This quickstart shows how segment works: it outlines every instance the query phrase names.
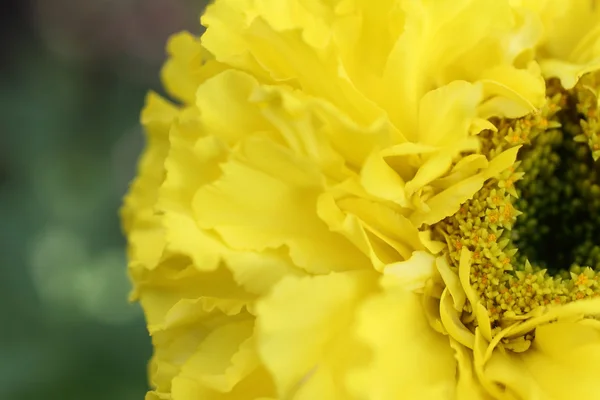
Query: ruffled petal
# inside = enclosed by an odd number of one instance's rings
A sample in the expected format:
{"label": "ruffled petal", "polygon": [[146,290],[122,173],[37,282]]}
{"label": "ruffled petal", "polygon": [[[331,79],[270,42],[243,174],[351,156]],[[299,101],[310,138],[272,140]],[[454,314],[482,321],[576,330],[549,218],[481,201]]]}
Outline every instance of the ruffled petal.
{"label": "ruffled petal", "polygon": [[198,125],[197,117],[191,118],[181,115],[179,120],[172,128],[170,134],[170,148],[168,157],[165,161],[166,177],[160,191],[160,198],[156,208],[162,212],[162,222],[169,253],[189,255],[198,270],[209,271],[216,269],[220,264],[222,254],[227,250],[214,233],[200,230],[193,217],[192,204],[196,189],[219,178],[221,174],[219,164],[227,159],[228,151],[227,146],[215,136],[200,136],[200,129]]}
{"label": "ruffled petal", "polygon": [[226,324],[212,331],[200,344],[195,352],[183,365],[179,374],[173,381],[172,394],[174,398],[185,400],[206,399],[243,399],[270,396],[274,394],[274,387],[264,370],[261,371],[260,362],[254,344],[253,332],[254,324],[252,319]]}
{"label": "ruffled petal", "polygon": [[372,201],[362,198],[356,198],[348,197],[337,202],[341,210],[348,214],[357,216],[360,220],[366,232],[379,239],[390,247],[395,254],[394,259],[400,259],[405,260],[409,258],[414,251],[424,249],[420,241],[418,231],[403,214],[379,202]]}
{"label": "ruffled petal", "polygon": [[[321,219],[327,223],[330,229],[343,235],[364,254],[370,258],[373,267],[378,271],[382,271],[386,265],[397,260],[409,258],[412,251],[423,248],[419,233],[401,213],[388,205],[384,205],[368,194],[364,190],[356,181],[349,180],[321,195],[318,205],[318,212]],[[395,221],[391,225],[390,221]]]}
{"label": "ruffled petal", "polygon": [[155,207],[158,201],[159,189],[164,179],[164,162],[168,153],[168,135],[171,125],[176,117],[178,110],[175,106],[151,92],[147,97],[141,121],[145,128],[147,139],[146,149],[139,164],[138,176],[132,184],[129,192],[125,199],[121,214],[124,230],[129,234],[128,252],[131,267],[153,268],[158,263],[165,245],[164,233],[162,229],[159,217],[155,213]]}
{"label": "ruffled petal", "polygon": [[488,118],[496,116],[507,118],[518,118],[535,111],[541,107],[545,102],[545,82],[539,71],[539,67],[536,63],[532,62],[527,69],[519,69],[506,65],[500,65],[483,72],[480,81],[483,85],[484,89],[485,97],[490,99],[481,106],[479,110],[479,115],[484,118]]}
{"label": "ruffled petal", "polygon": [[[231,145],[243,138],[254,134],[258,134],[272,130],[272,126],[262,116],[256,107],[249,106],[249,100],[259,85],[257,79],[247,74],[230,69],[208,80],[198,87],[196,94],[196,105],[200,114],[199,119],[201,134],[214,136],[221,139],[224,143]],[[225,112],[228,118],[222,118]]]}
{"label": "ruffled petal", "polygon": [[460,181],[435,195],[426,201],[427,209],[414,212],[409,219],[416,225],[420,227],[424,223],[430,225],[443,219],[444,218],[453,214],[459,209],[460,205],[473,196],[483,185],[486,180],[497,175],[508,168],[513,165],[516,159],[519,146],[516,146],[504,151],[492,159],[486,168],[481,172],[466,179]]}
{"label": "ruffled petal", "polygon": [[473,357],[471,349],[464,347],[458,342],[450,338],[450,344],[455,352],[455,357],[457,361],[458,379],[456,390],[456,400],[495,400],[486,393],[484,389],[478,381],[474,369]]}
{"label": "ruffled petal", "polygon": [[419,115],[418,143],[435,146],[446,146],[454,144],[467,136],[471,125],[477,114],[477,106],[481,102],[483,94],[481,86],[463,81],[456,81],[437,89],[429,92],[420,100]]}
{"label": "ruffled petal", "polygon": [[150,374],[151,382],[158,393],[170,393],[173,379],[180,373],[182,365],[191,357],[201,340],[213,330],[227,321],[233,321],[239,318],[247,320],[253,317],[247,311],[253,300],[252,295],[239,288],[228,270],[222,267],[212,272],[198,272],[189,259],[181,256],[173,257],[164,260],[153,270],[147,270],[135,277],[139,299],[144,310],[155,350],[151,366]]}
{"label": "ruffled petal", "polygon": [[[335,104],[361,122],[370,123],[382,115],[382,111],[356,89],[345,75],[339,65],[339,61],[329,45],[332,27],[327,15],[333,16],[333,10],[330,4],[317,2],[297,1],[283,4],[278,1],[271,0],[255,1],[223,0],[208,7],[201,21],[208,29],[202,38],[203,45],[220,61],[262,77],[266,74],[266,81],[285,82],[301,89],[308,94],[324,98]],[[318,10],[317,14],[308,14],[309,10]]]}
{"label": "ruffled petal", "polygon": [[241,310],[242,306],[251,302],[254,297],[237,285],[230,271],[222,267],[212,272],[198,272],[194,266],[184,258],[179,257],[163,261],[157,269],[136,277],[140,301],[144,309],[150,333],[181,325],[198,320],[215,310],[237,313]]}
{"label": "ruffled petal", "polygon": [[228,163],[222,165],[223,177],[213,184],[205,186],[199,189],[194,200],[194,214],[200,226],[206,229],[214,229],[231,248],[241,250],[262,250],[287,246],[295,264],[312,273],[325,273],[332,270],[346,270],[366,267],[368,260],[338,234],[329,231],[326,225],[316,214],[317,199],[323,188],[321,178],[314,167],[284,148],[269,141],[256,138],[242,142]]}
{"label": "ruffled petal", "polygon": [[350,329],[354,317],[355,309],[367,294],[375,289],[375,272],[357,272],[337,273],[324,276],[301,278],[285,278],[274,289],[272,293],[261,301],[257,307],[258,345],[261,358],[274,377],[280,398],[290,398],[295,392],[300,399],[321,398],[347,400],[345,377],[349,369],[355,364],[354,359],[359,357],[361,348],[353,345]]}
{"label": "ruffled petal", "polygon": [[600,69],[600,8],[595,1],[581,0],[568,1],[552,0],[538,1],[524,1],[526,7],[534,11],[539,17],[545,29],[543,38],[539,44],[539,51],[540,65],[544,76],[548,78],[555,77],[559,78],[563,87],[567,89],[573,88],[579,79],[586,73]]}
{"label": "ruffled petal", "polygon": [[379,152],[373,152],[369,158],[365,162],[361,172],[361,184],[367,192],[382,199],[391,201],[403,207],[407,207],[411,204],[408,201],[405,190],[405,181],[385,160]]}
{"label": "ruffled petal", "polygon": [[523,353],[514,353],[496,350],[484,367],[483,373],[490,381],[506,387],[506,391],[523,399],[543,399],[550,398],[559,400],[564,399],[595,399],[600,391],[600,384],[595,373],[595,367],[600,361],[600,327],[596,321],[571,321],[567,320],[541,326],[536,329],[536,337],[531,348]]}
{"label": "ruffled petal", "polygon": [[562,86],[566,89],[572,89],[577,83],[582,76],[590,72],[596,71],[600,69],[600,51],[597,57],[589,62],[584,64],[576,64],[556,59],[550,59],[541,61],[540,64],[544,75],[549,78],[555,77],[560,79]]}
{"label": "ruffled petal", "polygon": [[401,398],[452,399],[455,393],[456,363],[447,338],[431,329],[424,314],[420,296],[400,288],[396,288],[384,294],[378,295],[365,303],[361,308],[357,325],[357,334],[371,350],[372,358],[366,367],[353,374],[349,382],[355,394],[361,398],[376,400],[392,400]]}
{"label": "ruffled petal", "polygon": [[[462,0],[451,2],[425,2],[419,1],[402,3],[406,13],[406,19],[404,31],[395,44],[391,52],[385,68],[383,81],[386,92],[384,103],[394,123],[409,140],[416,141],[418,129],[417,122],[419,101],[433,85],[440,86],[447,82],[440,81],[446,70],[451,67],[461,56],[469,51],[492,32],[500,31],[511,26],[512,14],[506,1],[484,1]],[[453,78],[460,79],[460,75]]]}
{"label": "ruffled petal", "polygon": [[435,256],[425,251],[415,251],[409,259],[403,261],[387,264],[383,272],[384,276],[383,281],[383,286],[399,286],[406,290],[417,291],[423,289],[428,280],[431,279],[435,271]]}
{"label": "ruffled petal", "polygon": [[543,39],[543,49],[544,53],[556,58],[567,60],[572,53],[576,51],[581,40],[588,34],[592,32],[599,22],[600,12],[598,5],[591,1],[585,0],[574,0],[567,2],[559,0],[523,0],[524,5],[538,13],[545,28]]}
{"label": "ruffled petal", "polygon": [[182,32],[171,37],[167,45],[167,50],[169,57],[162,69],[161,76],[165,88],[170,95],[186,104],[194,104],[196,93],[196,89],[200,83],[224,70],[226,66],[215,61],[213,58],[202,46],[199,39],[188,32]]}

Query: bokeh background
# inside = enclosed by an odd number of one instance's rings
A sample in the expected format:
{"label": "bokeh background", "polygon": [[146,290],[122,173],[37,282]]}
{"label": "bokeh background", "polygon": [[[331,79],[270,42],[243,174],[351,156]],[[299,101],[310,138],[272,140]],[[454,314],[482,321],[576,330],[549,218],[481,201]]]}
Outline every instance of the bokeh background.
{"label": "bokeh background", "polygon": [[161,92],[158,78],[166,40],[170,34],[184,29],[199,34],[198,17],[205,4],[204,0],[2,0],[0,11],[0,399],[125,400],[143,399],[147,387],[146,363],[152,353],[140,306],[127,304],[129,284],[126,274],[125,246],[117,214],[122,197],[136,171],[136,162],[144,142],[138,119],[147,89]]}

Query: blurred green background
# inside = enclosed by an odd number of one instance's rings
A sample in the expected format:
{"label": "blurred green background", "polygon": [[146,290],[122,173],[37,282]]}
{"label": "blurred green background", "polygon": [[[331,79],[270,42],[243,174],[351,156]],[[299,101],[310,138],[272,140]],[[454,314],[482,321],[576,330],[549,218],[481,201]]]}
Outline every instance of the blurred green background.
{"label": "blurred green background", "polygon": [[139,306],[127,304],[128,286],[124,245],[117,214],[121,199],[135,173],[137,159],[144,142],[137,118],[147,89],[161,91],[158,79],[166,39],[172,33],[185,29],[199,34],[198,16],[204,5],[202,0],[3,0],[0,16],[0,311],[0,399],[123,400],[143,399],[147,387],[146,363],[151,354],[151,345]]}

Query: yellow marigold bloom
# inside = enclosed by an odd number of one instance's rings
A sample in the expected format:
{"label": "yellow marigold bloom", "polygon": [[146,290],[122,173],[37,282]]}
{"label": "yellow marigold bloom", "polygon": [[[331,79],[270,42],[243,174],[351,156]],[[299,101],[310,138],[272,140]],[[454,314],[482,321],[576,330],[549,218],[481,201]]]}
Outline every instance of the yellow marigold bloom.
{"label": "yellow marigold bloom", "polygon": [[600,80],[600,3],[587,0],[215,0],[201,19],[207,31],[199,39],[185,32],[171,38],[162,78],[172,102],[150,93],[141,118],[149,141],[121,214],[129,243],[129,272],[135,287],[132,298],[141,301],[155,349],[149,370],[151,387],[146,400],[279,399],[594,399],[600,396],[600,383],[594,371],[600,357],[600,275],[600,181],[598,127]]}

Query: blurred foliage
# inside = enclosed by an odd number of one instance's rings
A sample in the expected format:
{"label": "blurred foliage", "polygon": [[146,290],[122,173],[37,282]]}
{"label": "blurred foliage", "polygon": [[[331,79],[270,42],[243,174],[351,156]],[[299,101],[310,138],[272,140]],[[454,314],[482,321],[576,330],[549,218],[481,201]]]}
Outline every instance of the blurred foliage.
{"label": "blurred foliage", "polygon": [[[117,211],[129,183],[135,173],[137,158],[144,142],[137,119],[148,88],[159,91],[158,68],[167,34],[194,25],[202,2],[170,1],[179,7],[161,8],[161,1],[147,0],[143,6],[154,19],[150,21],[133,21],[142,2],[137,0],[77,2],[88,5],[85,28],[94,33],[89,24],[97,23],[96,30],[101,31],[108,18],[126,33],[128,20],[137,27],[136,36],[116,52],[105,51],[119,41],[119,34],[100,43],[93,34],[86,40],[78,29],[66,27],[61,13],[77,23],[71,0],[32,2],[4,14],[2,28],[0,86],[0,314],[0,399],[122,400],[143,399],[146,388],[146,363],[151,354],[151,345],[139,306],[126,303],[130,285],[126,276],[125,251]],[[158,30],[165,35],[144,35],[144,29],[152,31],[161,9],[168,26]],[[101,8],[103,12],[99,22],[88,17]],[[116,14],[111,16],[104,9],[112,5]],[[78,52],[77,46],[64,47],[75,42],[86,52]],[[144,39],[143,43],[136,42],[135,37]]]}

